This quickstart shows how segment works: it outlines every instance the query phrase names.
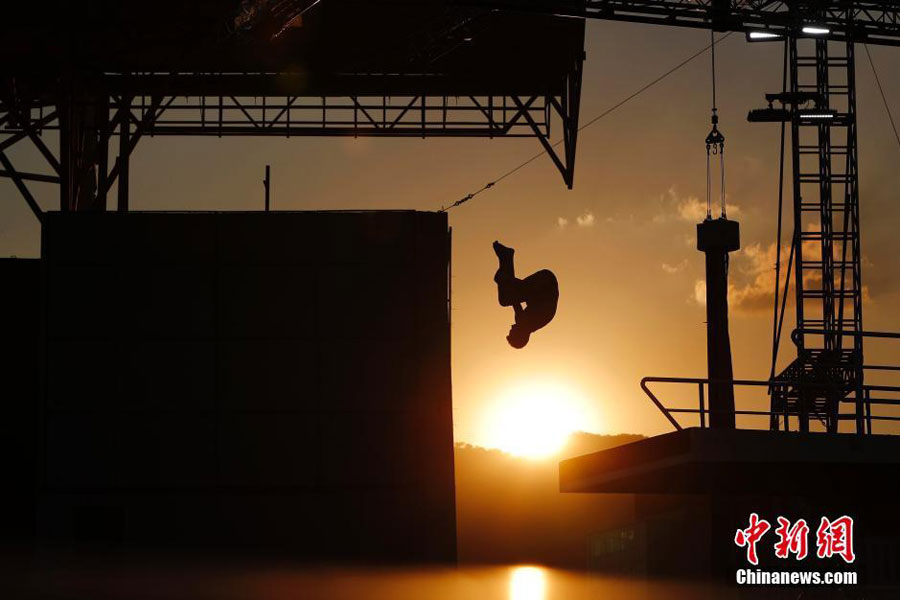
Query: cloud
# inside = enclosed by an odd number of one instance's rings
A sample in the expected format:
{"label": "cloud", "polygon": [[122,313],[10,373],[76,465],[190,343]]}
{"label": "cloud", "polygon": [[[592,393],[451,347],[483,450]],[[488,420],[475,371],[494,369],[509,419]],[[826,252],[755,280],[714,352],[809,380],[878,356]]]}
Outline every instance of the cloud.
{"label": "cloud", "polygon": [[[737,311],[750,313],[771,310],[774,302],[776,250],[776,246],[773,242],[766,248],[762,248],[758,242],[747,246],[734,255],[734,277],[735,283],[729,285],[729,304],[734,307]],[[782,253],[783,273],[786,269],[789,248],[782,245]]]}
{"label": "cloud", "polygon": [[696,280],[694,288],[693,300],[700,306],[705,306],[706,298],[706,284],[704,280]]}
{"label": "cloud", "polygon": [[[663,206],[661,211],[652,217],[654,223],[662,223],[673,219],[688,222],[696,223],[704,220],[707,215],[707,209],[705,201],[701,201],[698,196],[690,195],[684,197],[679,195],[675,186],[671,186],[666,193],[660,196],[660,200]],[[726,211],[731,216],[741,215],[741,208],[727,201]],[[719,210],[717,202],[713,202],[712,213],[716,216]]]}
{"label": "cloud", "polygon": [[674,265],[669,264],[664,262],[661,266],[663,271],[669,274],[676,274],[685,270],[688,265],[688,259],[685,259],[680,262]]}
{"label": "cloud", "polygon": [[[774,303],[776,246],[773,242],[767,247],[754,243],[733,254],[729,274],[728,302],[730,310],[740,314],[756,314],[772,310]],[[805,289],[821,289],[822,273],[814,270],[809,270],[804,273],[803,279]],[[699,305],[705,306],[706,287],[704,280],[696,280],[692,299]],[[782,268],[779,294],[783,294],[790,244],[782,244]],[[787,306],[792,307],[795,302],[793,270],[790,275],[791,287],[787,297]],[[816,256],[819,251],[817,246],[806,248],[807,243],[804,242],[806,257]],[[869,302],[871,298],[868,287],[864,285],[862,291],[864,301]],[[839,287],[839,271],[836,271],[835,287]]]}
{"label": "cloud", "polygon": [[576,223],[581,227],[589,227],[593,226],[595,222],[595,218],[592,212],[586,211],[583,215],[576,217]]}
{"label": "cloud", "polygon": [[[728,294],[729,309],[739,313],[751,314],[771,310],[774,302],[776,247],[774,243],[765,248],[758,243],[753,243],[731,255]],[[706,288],[705,280],[696,280],[694,290],[694,302],[705,307]],[[782,279],[786,270],[789,247],[782,245]]]}
{"label": "cloud", "polygon": [[684,221],[695,222],[699,222],[705,219],[707,214],[705,202],[703,203],[695,196],[689,196],[689,197],[679,200],[676,206],[678,218]]}
{"label": "cloud", "polygon": [[[595,225],[596,220],[594,214],[590,211],[586,211],[582,214],[575,217],[575,224],[581,228],[591,227]],[[557,227],[561,229],[564,229],[568,227],[570,223],[570,219],[563,216],[559,216],[556,221]]]}

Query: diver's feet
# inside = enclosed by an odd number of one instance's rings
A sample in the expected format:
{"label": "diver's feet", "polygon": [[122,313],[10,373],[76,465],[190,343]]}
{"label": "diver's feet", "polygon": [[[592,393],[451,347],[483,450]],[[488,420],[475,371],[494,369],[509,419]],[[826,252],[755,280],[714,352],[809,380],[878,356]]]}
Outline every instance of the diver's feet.
{"label": "diver's feet", "polygon": [[493,241],[493,247],[494,251],[498,258],[502,258],[506,256],[513,256],[515,249],[505,246],[498,241]]}

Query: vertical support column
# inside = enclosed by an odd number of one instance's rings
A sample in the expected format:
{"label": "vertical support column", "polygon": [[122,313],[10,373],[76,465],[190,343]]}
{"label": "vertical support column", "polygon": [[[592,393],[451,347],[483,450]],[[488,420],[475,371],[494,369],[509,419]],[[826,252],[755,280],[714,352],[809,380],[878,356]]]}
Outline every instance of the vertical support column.
{"label": "vertical support column", "polygon": [[[845,310],[846,271],[848,262],[851,266],[852,315],[850,329],[857,334],[863,331],[862,315],[861,248],[859,218],[859,193],[856,106],[855,51],[854,41],[846,41],[847,68],[846,143],[846,183],[844,199],[844,230],[850,236],[849,245],[850,261],[847,257],[848,239],[844,241],[842,248],[841,275],[840,286],[841,296],[838,321],[846,329],[844,325],[848,319]],[[855,334],[850,355],[855,386],[855,400],[856,430],[857,434],[871,433],[871,423],[866,424],[866,411],[864,406],[869,400],[863,393],[864,375],[863,338]]]}
{"label": "vertical support column", "polygon": [[59,142],[60,146],[60,211],[105,210],[105,196],[100,185],[107,175],[97,166],[102,166],[103,132],[108,115],[107,99],[105,94],[92,94],[87,91],[91,88],[77,79],[71,79],[63,84],[58,105],[60,132]]}
{"label": "vertical support column", "polygon": [[130,152],[129,144],[130,138],[130,120],[132,97],[124,94],[121,98],[121,105],[119,111],[119,154],[118,161],[119,169],[118,173],[117,202],[117,211],[126,213],[129,209],[129,174]]}
{"label": "vertical support column", "polygon": [[63,89],[60,93],[60,99],[57,106],[59,125],[59,143],[60,183],[59,187],[60,195],[60,212],[66,212],[72,209],[73,192],[72,187],[73,171],[72,164],[73,160],[72,141],[72,108],[73,96],[70,83],[63,83]]}
{"label": "vertical support column", "polygon": [[[803,383],[806,358],[805,335],[802,331],[804,322],[803,239],[803,202],[801,185],[800,130],[799,108],[795,101],[791,106],[791,146],[792,168],[793,222],[793,243],[796,250],[795,283],[795,303],[796,325],[801,332],[796,341],[798,357],[795,363],[793,388],[796,395],[798,424],[798,431],[808,432],[809,426],[806,393]],[[792,36],[788,43],[790,79],[790,90],[792,97],[796,98],[800,90],[798,67],[798,39]],[[785,429],[788,429],[787,417],[785,417]],[[783,401],[788,402],[787,398]]]}
{"label": "vertical support column", "polygon": [[[839,432],[842,403],[854,402],[856,431],[863,434],[866,430],[863,384],[862,340],[857,334],[862,331],[862,291],[860,268],[855,71],[853,41],[837,42],[822,38],[813,40],[790,39],[792,153],[794,201],[794,240],[796,251],[796,325],[801,332],[797,339],[798,358],[786,372],[791,383],[801,431],[808,431],[810,415],[821,420],[829,432]],[[802,43],[815,50],[814,54],[799,56],[798,47]]]}
{"label": "vertical support column", "polygon": [[99,210],[104,211],[107,209],[108,156],[110,135],[111,133],[109,113],[109,98],[105,93],[98,103],[97,114],[98,129],[97,164],[97,190],[96,205]]}
{"label": "vertical support column", "polygon": [[697,225],[698,249],[706,254],[707,357],[708,361],[710,427],[734,429],[736,425],[733,383],[733,372],[729,330],[727,297],[729,252],[739,250],[739,223],[722,218],[708,219]]}
{"label": "vertical support column", "polygon": [[[835,315],[833,198],[832,191],[833,176],[831,144],[831,120],[821,119],[817,126],[818,152],[818,173],[819,201],[818,227],[820,234],[821,280],[821,316],[822,328],[825,332],[822,342],[824,350],[830,353],[834,352],[840,344]],[[827,39],[816,39],[815,46],[816,91],[820,99],[817,103],[822,108],[831,107],[829,83],[830,60]]]}
{"label": "vertical support column", "polygon": [[76,106],[78,122],[76,144],[76,150],[78,154],[73,162],[77,170],[76,179],[76,210],[97,210],[97,185],[98,141],[97,98],[92,96],[83,98]]}
{"label": "vertical support column", "polygon": [[563,118],[564,149],[566,170],[564,174],[564,179],[568,188],[572,189],[574,182],[574,175],[579,124],[580,103],[583,72],[584,54],[576,60],[572,73],[567,77],[566,90],[566,97],[562,100],[565,111]]}
{"label": "vertical support column", "polygon": [[265,170],[264,189],[265,187],[265,212],[270,212],[270,165],[266,165]]}

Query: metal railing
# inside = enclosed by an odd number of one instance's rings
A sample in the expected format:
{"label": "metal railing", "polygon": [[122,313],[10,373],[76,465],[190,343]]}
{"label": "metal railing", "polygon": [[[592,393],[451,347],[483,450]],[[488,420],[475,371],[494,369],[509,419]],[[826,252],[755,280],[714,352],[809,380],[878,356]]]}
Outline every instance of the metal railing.
{"label": "metal railing", "polygon": [[[676,430],[684,429],[674,415],[683,414],[698,415],[700,428],[708,427],[710,415],[714,412],[706,407],[709,384],[730,384],[737,387],[767,388],[769,397],[777,390],[783,391],[792,386],[795,382],[778,380],[712,380],[705,378],[664,377],[645,377],[640,381],[641,388]],[[900,406],[900,386],[892,385],[861,384],[854,386],[855,398],[841,399],[844,404],[854,404],[858,409],[852,413],[837,413],[837,420],[863,419],[864,433],[872,434],[872,421],[900,422],[900,416],[873,414],[872,406]],[[652,383],[668,383],[697,385],[697,408],[672,408],[665,406],[648,386]],[[795,329],[791,334],[791,340],[799,347],[803,335],[828,335],[835,334],[857,338],[900,339],[900,333],[873,331],[833,331],[821,329]],[[778,418],[783,418],[784,430],[790,430],[790,416],[799,417],[785,401],[781,410],[734,410],[734,416],[769,417],[770,421],[769,429],[778,428]],[[900,365],[867,364],[863,363],[860,368],[864,371],[900,372]],[[817,387],[839,394],[844,388],[840,383],[806,382],[807,387]],[[885,397],[886,394],[897,394],[897,397]]]}
{"label": "metal railing", "polygon": [[[711,380],[707,378],[665,377],[644,377],[640,383],[641,388],[649,398],[677,431],[685,428],[674,415],[685,414],[698,415],[700,428],[707,428],[710,415],[716,413],[706,406],[707,391],[709,384],[730,383],[737,387],[748,387],[767,388],[770,393],[772,388],[789,386],[787,383],[767,380]],[[872,421],[900,422],[900,416],[872,414],[872,405],[900,406],[900,398],[886,398],[873,396],[873,393],[900,393],[900,386],[872,385],[862,385],[862,397],[854,401],[863,404],[863,412],[866,422],[866,433],[872,433]],[[653,383],[667,383],[696,385],[698,390],[697,399],[697,408],[673,407],[666,406],[648,386]],[[788,430],[788,417],[798,415],[788,412],[786,404],[783,411],[761,410],[748,410],[738,409],[734,411],[735,416],[768,417],[785,417],[785,429]],[[843,413],[838,416],[843,420],[857,419],[856,413]]]}

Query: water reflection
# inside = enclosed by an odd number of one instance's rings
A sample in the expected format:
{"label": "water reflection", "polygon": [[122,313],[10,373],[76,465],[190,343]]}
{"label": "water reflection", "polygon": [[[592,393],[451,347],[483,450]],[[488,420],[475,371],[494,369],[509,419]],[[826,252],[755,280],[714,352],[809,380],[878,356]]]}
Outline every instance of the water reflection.
{"label": "water reflection", "polygon": [[518,567],[514,567],[511,572],[509,592],[509,600],[545,600],[546,596],[546,575],[542,568],[534,566],[522,566]]}
{"label": "water reflection", "polygon": [[0,564],[0,581],[13,582],[12,594],[0,593],[1,598],[52,598],[56,600],[132,600],[137,597],[149,600],[293,600],[312,598],[323,600],[514,600],[675,600],[724,599],[733,597],[730,593],[711,593],[709,587],[648,581],[641,578],[623,579],[582,572],[561,571],[533,565],[423,569],[415,568],[369,568],[313,567],[291,564],[206,562],[142,559],[134,560],[69,557],[64,560],[44,560],[12,570],[10,563]]}

